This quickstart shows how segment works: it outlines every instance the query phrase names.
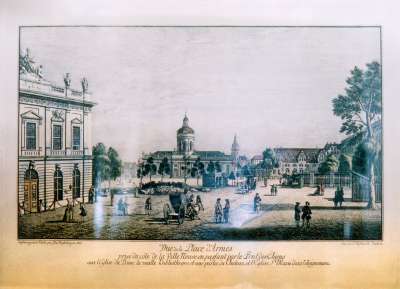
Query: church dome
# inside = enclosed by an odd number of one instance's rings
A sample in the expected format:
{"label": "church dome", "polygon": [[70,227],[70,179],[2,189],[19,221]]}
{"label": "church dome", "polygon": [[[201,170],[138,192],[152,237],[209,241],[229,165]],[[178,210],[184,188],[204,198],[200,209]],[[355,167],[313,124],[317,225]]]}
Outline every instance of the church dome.
{"label": "church dome", "polygon": [[194,134],[194,130],[188,126],[186,127],[185,126],[181,127],[180,129],[178,129],[177,133],[180,134]]}
{"label": "church dome", "polygon": [[194,134],[194,130],[188,125],[189,120],[186,114],[185,113],[185,118],[184,116],[182,127],[177,130],[177,134]]}

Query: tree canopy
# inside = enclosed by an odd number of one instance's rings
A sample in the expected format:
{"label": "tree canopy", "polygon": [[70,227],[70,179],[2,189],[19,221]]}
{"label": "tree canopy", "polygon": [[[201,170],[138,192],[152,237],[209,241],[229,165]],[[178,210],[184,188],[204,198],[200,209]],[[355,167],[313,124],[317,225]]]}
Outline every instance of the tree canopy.
{"label": "tree canopy", "polygon": [[266,148],[263,152],[263,160],[261,164],[261,167],[267,171],[267,173],[271,171],[273,168],[277,167],[279,162],[273,149],[269,148]]}
{"label": "tree canopy", "polygon": [[339,162],[337,158],[333,155],[329,155],[320,165],[318,169],[319,173],[323,174],[327,174],[336,172],[338,168],[339,164]]}
{"label": "tree canopy", "polygon": [[[375,167],[377,160],[381,159],[382,147],[380,134],[381,130],[382,97],[381,84],[381,68],[378,62],[374,61],[366,65],[366,70],[354,67],[346,81],[345,94],[338,95],[333,101],[333,110],[334,114],[342,119],[342,123],[340,131],[350,136],[351,141],[347,142],[353,145],[358,145],[353,157],[353,170],[360,169],[369,179],[369,197],[368,208],[375,208]],[[356,163],[361,161],[360,156],[365,157],[366,163],[362,165]]]}

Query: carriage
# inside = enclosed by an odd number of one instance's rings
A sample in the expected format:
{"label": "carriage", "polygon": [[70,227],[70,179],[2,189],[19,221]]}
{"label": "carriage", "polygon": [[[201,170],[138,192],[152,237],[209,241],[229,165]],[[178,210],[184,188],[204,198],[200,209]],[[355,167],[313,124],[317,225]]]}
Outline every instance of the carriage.
{"label": "carriage", "polygon": [[184,222],[185,218],[189,218],[192,220],[194,220],[198,214],[198,211],[192,203],[188,201],[185,193],[181,192],[169,192],[169,199],[170,203],[164,204],[163,209],[163,214],[165,223],[168,224],[175,219],[180,225]]}

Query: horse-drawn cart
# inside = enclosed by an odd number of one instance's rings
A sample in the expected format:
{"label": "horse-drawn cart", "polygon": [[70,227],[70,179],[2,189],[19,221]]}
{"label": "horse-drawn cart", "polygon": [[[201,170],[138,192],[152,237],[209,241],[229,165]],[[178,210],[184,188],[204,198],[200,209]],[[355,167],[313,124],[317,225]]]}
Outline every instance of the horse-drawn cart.
{"label": "horse-drawn cart", "polygon": [[185,193],[179,192],[169,192],[169,198],[170,204],[164,204],[163,209],[163,214],[165,223],[168,224],[175,219],[181,225],[184,221],[185,217],[189,217],[193,221],[198,214],[198,213],[193,204],[187,200]]}

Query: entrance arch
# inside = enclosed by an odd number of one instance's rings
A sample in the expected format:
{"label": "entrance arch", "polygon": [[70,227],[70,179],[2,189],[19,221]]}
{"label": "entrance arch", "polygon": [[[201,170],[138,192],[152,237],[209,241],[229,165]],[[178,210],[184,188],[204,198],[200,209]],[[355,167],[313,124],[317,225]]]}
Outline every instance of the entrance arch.
{"label": "entrance arch", "polygon": [[39,179],[37,171],[34,168],[34,166],[32,162],[30,162],[29,167],[26,171],[24,177],[24,210],[31,213],[38,212],[39,210],[39,192],[38,194]]}

